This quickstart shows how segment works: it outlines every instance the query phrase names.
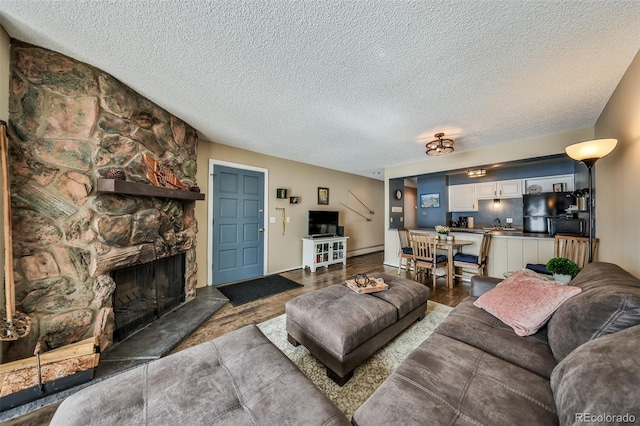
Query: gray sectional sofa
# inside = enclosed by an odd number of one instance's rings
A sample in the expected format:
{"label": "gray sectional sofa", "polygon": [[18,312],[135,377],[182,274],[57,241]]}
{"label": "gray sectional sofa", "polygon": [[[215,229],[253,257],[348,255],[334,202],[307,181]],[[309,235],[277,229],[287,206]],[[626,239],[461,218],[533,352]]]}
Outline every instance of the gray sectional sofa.
{"label": "gray sectional sofa", "polygon": [[518,337],[511,328],[490,314],[473,305],[476,299],[502,280],[474,275],[472,279],[471,295],[455,308],[443,323],[411,354],[355,413],[352,421],[355,425],[426,424],[448,425],[457,424],[507,425],[526,424],[536,425],[640,422],[640,363],[638,359],[640,338],[640,281],[616,265],[608,263],[593,263],[586,266],[571,283],[583,290],[565,302],[556,310],[546,326],[532,336]]}
{"label": "gray sectional sofa", "polygon": [[119,425],[189,426],[196,425],[308,425],[327,426],[350,425],[348,419],[278,348],[269,341],[255,325],[249,325],[210,341],[154,361],[88,387],[67,398],[57,410],[50,424],[54,426]]}
{"label": "gray sectional sofa", "polygon": [[[570,284],[583,288],[581,292],[560,305],[546,326],[533,335],[521,337],[501,321],[474,305],[474,301],[497,284],[499,279],[477,276],[472,278],[471,296],[458,305],[432,335],[413,351],[391,375],[354,414],[352,423],[359,426],[380,425],[540,425],[592,423],[640,423],[640,363],[637,358],[640,345],[640,281],[617,266],[609,263],[593,263],[586,266]],[[63,402],[53,418],[52,425],[117,424],[191,425],[200,424],[330,425],[349,424],[348,419],[254,326],[249,326],[81,390]]]}

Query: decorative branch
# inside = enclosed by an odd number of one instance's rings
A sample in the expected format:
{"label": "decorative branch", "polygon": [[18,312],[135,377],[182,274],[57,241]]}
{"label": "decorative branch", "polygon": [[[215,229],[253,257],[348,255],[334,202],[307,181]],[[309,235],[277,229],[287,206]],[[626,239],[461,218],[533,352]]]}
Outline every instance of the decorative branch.
{"label": "decorative branch", "polygon": [[3,120],[0,124],[0,157],[2,176],[2,202],[4,226],[5,262],[4,268],[5,272],[5,299],[6,309],[5,316],[0,323],[0,341],[12,341],[23,337],[29,333],[30,329],[31,317],[15,310],[15,288],[13,264],[12,232],[11,227],[12,222],[11,217],[10,185],[8,155],[8,146],[6,134],[7,126]]}
{"label": "decorative branch", "polygon": [[352,208],[346,205],[341,202],[340,203],[341,205],[356,213],[367,220],[368,222],[371,221],[372,221],[372,219],[363,215],[363,214]]}
{"label": "decorative branch", "polygon": [[348,192],[352,194],[356,199],[357,200],[368,210],[369,214],[373,215],[374,213],[374,211],[372,210],[363,203],[351,190],[348,190]]}

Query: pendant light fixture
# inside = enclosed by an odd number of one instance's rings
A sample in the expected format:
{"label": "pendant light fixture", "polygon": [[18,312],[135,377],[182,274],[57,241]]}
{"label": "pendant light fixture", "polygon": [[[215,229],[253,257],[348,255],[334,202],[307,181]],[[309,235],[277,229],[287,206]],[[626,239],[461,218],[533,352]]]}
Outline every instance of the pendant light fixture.
{"label": "pendant light fixture", "polygon": [[451,139],[443,139],[444,133],[437,133],[434,135],[437,139],[426,144],[427,149],[426,154],[430,156],[436,156],[445,155],[453,152],[454,150],[453,146],[455,142]]}

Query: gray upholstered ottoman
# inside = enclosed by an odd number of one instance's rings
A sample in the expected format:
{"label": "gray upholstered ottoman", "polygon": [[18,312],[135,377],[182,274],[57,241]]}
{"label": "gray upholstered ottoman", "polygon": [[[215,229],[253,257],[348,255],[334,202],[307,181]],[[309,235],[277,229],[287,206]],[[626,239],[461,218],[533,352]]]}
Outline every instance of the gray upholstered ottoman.
{"label": "gray upholstered ottoman", "polygon": [[59,406],[50,425],[234,425],[351,425],[345,415],[279,350],[266,338],[256,326],[250,325],[210,341],[158,360],[91,386],[68,398]]}
{"label": "gray upholstered ottoman", "polygon": [[341,387],[353,376],[353,369],[415,321],[424,317],[430,292],[427,287],[414,281],[387,274],[372,274],[371,276],[382,277],[389,286],[387,291],[369,294],[357,294],[343,285],[336,285],[298,296],[285,303],[286,325],[289,342],[295,346],[302,344],[327,367],[327,375]]}

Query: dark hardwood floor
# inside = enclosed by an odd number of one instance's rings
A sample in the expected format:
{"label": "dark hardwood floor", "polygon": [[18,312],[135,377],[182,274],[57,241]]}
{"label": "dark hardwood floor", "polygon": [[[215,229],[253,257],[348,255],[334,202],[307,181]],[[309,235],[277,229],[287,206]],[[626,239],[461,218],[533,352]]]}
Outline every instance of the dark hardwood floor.
{"label": "dark hardwood floor", "polygon": [[[383,252],[378,252],[347,259],[346,267],[340,264],[318,269],[314,274],[307,270],[297,269],[280,274],[305,286],[236,307],[228,304],[221,309],[196,331],[185,339],[172,353],[176,352],[212,339],[249,324],[262,322],[275,317],[284,313],[284,307],[286,302],[297,295],[309,292],[338,283],[353,277],[358,273],[385,272],[391,274],[397,274],[397,269],[383,265]],[[453,289],[446,289],[445,279],[438,279],[436,292],[431,292],[430,300],[451,306],[455,306],[469,294],[469,284],[457,282]],[[3,423],[8,426],[27,425],[48,425],[59,403],[57,403],[16,419]],[[412,274],[402,270],[399,276],[412,279]],[[431,288],[431,282],[430,277],[423,282]]]}

